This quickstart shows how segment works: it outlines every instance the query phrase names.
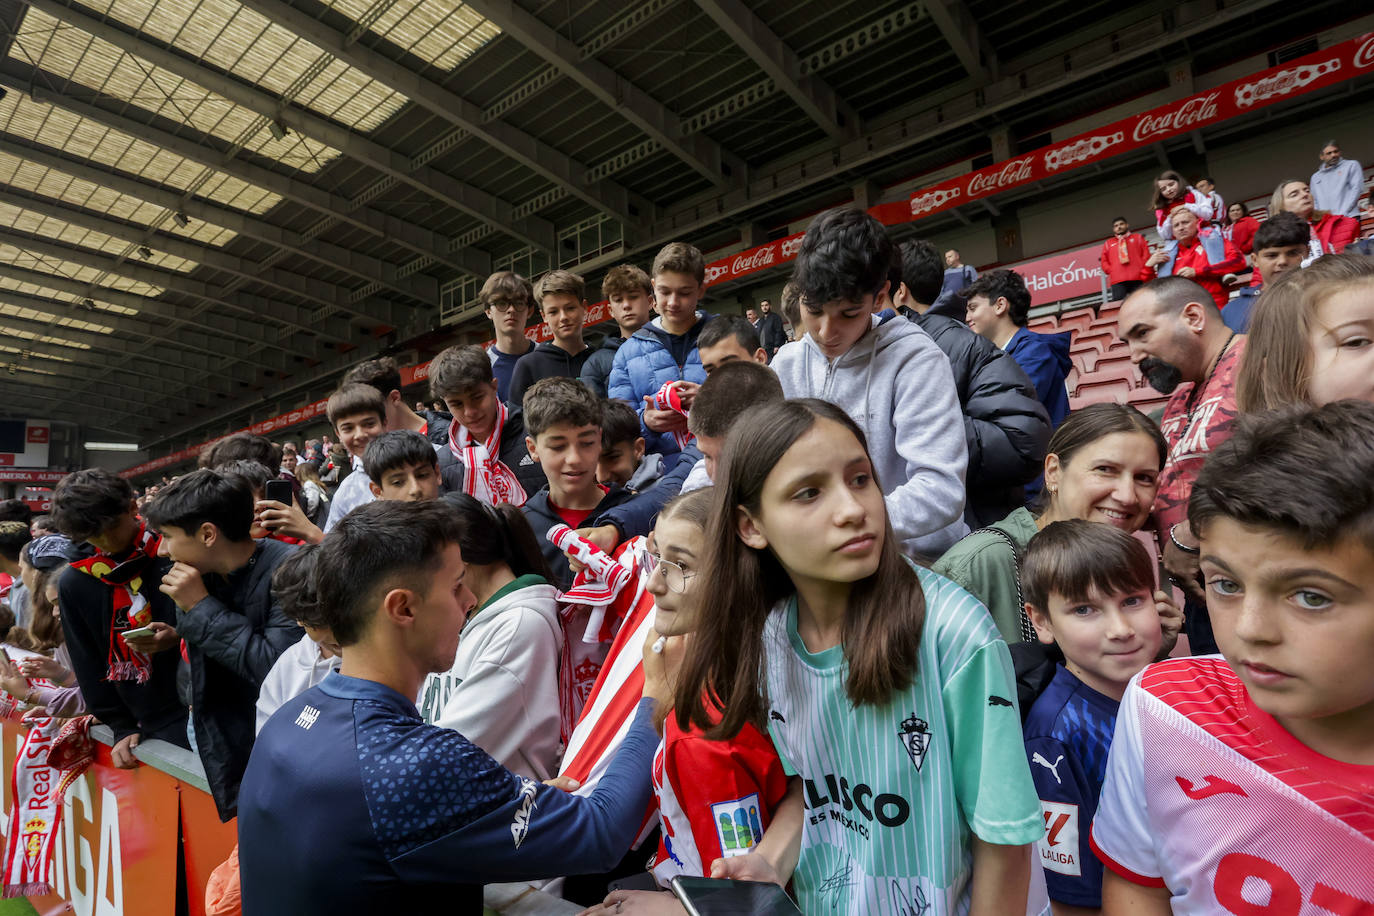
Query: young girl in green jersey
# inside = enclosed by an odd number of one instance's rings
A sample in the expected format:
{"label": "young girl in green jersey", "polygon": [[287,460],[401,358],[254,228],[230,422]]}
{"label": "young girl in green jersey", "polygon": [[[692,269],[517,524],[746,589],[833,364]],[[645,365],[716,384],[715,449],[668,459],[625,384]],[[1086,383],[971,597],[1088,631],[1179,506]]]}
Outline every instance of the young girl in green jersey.
{"label": "young girl in green jersey", "polygon": [[[1015,915],[1025,911],[1031,861],[1028,845],[1044,834],[1043,819],[1022,745],[1011,658],[984,606],[957,585],[902,558],[861,431],[843,411],[825,401],[802,399],[761,406],[727,440],[702,569],[711,570],[713,588],[699,590],[699,625],[676,689],[677,720],[722,737],[735,734],[747,721],[766,725],[788,772],[800,777],[801,791],[791,796],[805,811],[785,852],[767,859],[757,853],[716,862],[713,875],[792,881],[803,912]],[[717,722],[708,704],[726,712]],[[799,823],[779,813],[776,824]]]}

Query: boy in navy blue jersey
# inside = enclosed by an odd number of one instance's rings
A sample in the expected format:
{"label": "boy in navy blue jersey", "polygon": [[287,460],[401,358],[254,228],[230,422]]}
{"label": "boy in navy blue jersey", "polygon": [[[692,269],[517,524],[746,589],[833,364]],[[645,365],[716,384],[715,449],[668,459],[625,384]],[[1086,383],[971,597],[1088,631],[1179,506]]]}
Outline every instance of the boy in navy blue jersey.
{"label": "boy in navy blue jersey", "polygon": [[1101,907],[1102,866],[1089,847],[1089,829],[1100,795],[1120,700],[1131,678],[1157,657],[1163,637],[1154,597],[1154,566],[1142,543],[1112,526],[1080,520],[1051,523],[1031,540],[1022,563],[1021,579],[1026,610],[1041,643],[1057,643],[1065,658],[1050,684],[1030,708],[1024,727],[1025,747],[1044,813],[1047,832],[1037,845],[1049,896],[1060,914],[1064,907],[1096,910]]}
{"label": "boy in navy blue jersey", "polygon": [[659,657],[647,652],[644,700],[608,772],[589,798],[574,796],[507,771],[456,731],[425,725],[413,703],[427,675],[452,667],[464,621],[475,605],[459,543],[460,521],[442,501],[410,503],[383,500],[361,506],[338,524],[320,545],[315,577],[318,604],[344,654],[340,671],[281,706],[260,732],[241,791],[239,825],[243,911],[254,916],[306,916],[380,912],[480,914],[481,884],[605,870],[629,849],[650,798],[649,766],[657,740],[651,721],[653,702],[668,697]]}

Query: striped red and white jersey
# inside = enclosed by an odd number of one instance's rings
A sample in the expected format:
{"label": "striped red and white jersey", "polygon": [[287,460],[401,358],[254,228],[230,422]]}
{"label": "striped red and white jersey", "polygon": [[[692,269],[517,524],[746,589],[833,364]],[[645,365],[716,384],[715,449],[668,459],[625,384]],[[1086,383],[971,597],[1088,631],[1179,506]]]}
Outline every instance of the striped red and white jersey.
{"label": "striped red and white jersey", "polygon": [[[646,538],[636,536],[621,545],[615,555],[618,562],[632,566],[635,575],[606,610],[606,617],[622,620],[567,743],[559,775],[573,778],[581,784],[575,794],[590,795],[630,729],[639,702],[642,698],[644,681],[642,665],[643,644],[654,621],[654,600],[646,589],[647,577],[635,559]],[[657,806],[652,804],[645,816],[644,826],[636,843],[640,842],[656,823]]]}
{"label": "striped red and white jersey", "polygon": [[1091,830],[1092,847],[1108,868],[1139,885],[1169,889],[1173,912],[1182,916],[1223,913],[1284,915],[1374,914],[1374,767],[1335,762],[1302,744],[1254,704],[1239,677],[1220,656],[1165,661],[1147,668],[1132,682],[1121,703],[1101,800]]}

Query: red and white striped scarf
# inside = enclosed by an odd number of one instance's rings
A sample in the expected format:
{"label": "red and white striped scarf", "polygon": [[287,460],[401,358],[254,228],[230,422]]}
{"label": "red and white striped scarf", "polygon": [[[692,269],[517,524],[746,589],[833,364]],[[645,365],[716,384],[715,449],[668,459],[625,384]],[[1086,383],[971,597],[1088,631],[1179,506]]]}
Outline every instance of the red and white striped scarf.
{"label": "red and white striped scarf", "polygon": [[[674,411],[686,417],[688,412],[682,405],[681,399],[677,389],[678,381],[671,381],[664,384],[654,395],[654,408],[663,411]],[[680,450],[685,448],[694,440],[695,436],[687,431],[674,430],[672,434]]]}
{"label": "red and white striped scarf", "polygon": [[91,576],[110,586],[112,593],[112,606],[106,681],[132,681],[140,684],[148,682],[151,672],[151,661],[147,655],[130,649],[120,635],[124,630],[145,627],[152,621],[152,612],[148,602],[140,592],[145,572],[156,563],[162,537],[141,521],[131,554],[120,562],[100,551],[91,557],[74,561],[70,564],[72,568]]}
{"label": "red and white striped scarf", "polygon": [[3,897],[36,896],[51,893],[52,853],[60,822],[65,791],[88,767],[94,756],[88,733],[92,716],[69,720],[46,717],[30,720],[32,725],[16,758],[11,777],[11,813],[5,851]]}
{"label": "red and white striped scarf", "polygon": [[527,495],[515,473],[499,459],[499,453],[502,431],[508,416],[506,405],[498,401],[496,422],[485,442],[479,444],[467,429],[454,420],[450,426],[448,443],[451,453],[465,465],[464,492],[484,503],[495,506],[506,502],[520,507],[527,501]]}

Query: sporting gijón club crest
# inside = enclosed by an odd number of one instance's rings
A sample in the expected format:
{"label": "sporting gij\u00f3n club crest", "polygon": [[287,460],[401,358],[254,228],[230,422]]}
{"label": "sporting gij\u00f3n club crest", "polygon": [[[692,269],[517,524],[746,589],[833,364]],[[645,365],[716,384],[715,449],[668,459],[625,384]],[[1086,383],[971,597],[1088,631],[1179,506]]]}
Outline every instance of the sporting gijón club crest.
{"label": "sporting gij\u00f3n club crest", "polygon": [[930,730],[926,721],[913,714],[902,722],[898,737],[916,769],[920,771],[930,744],[931,738]]}

